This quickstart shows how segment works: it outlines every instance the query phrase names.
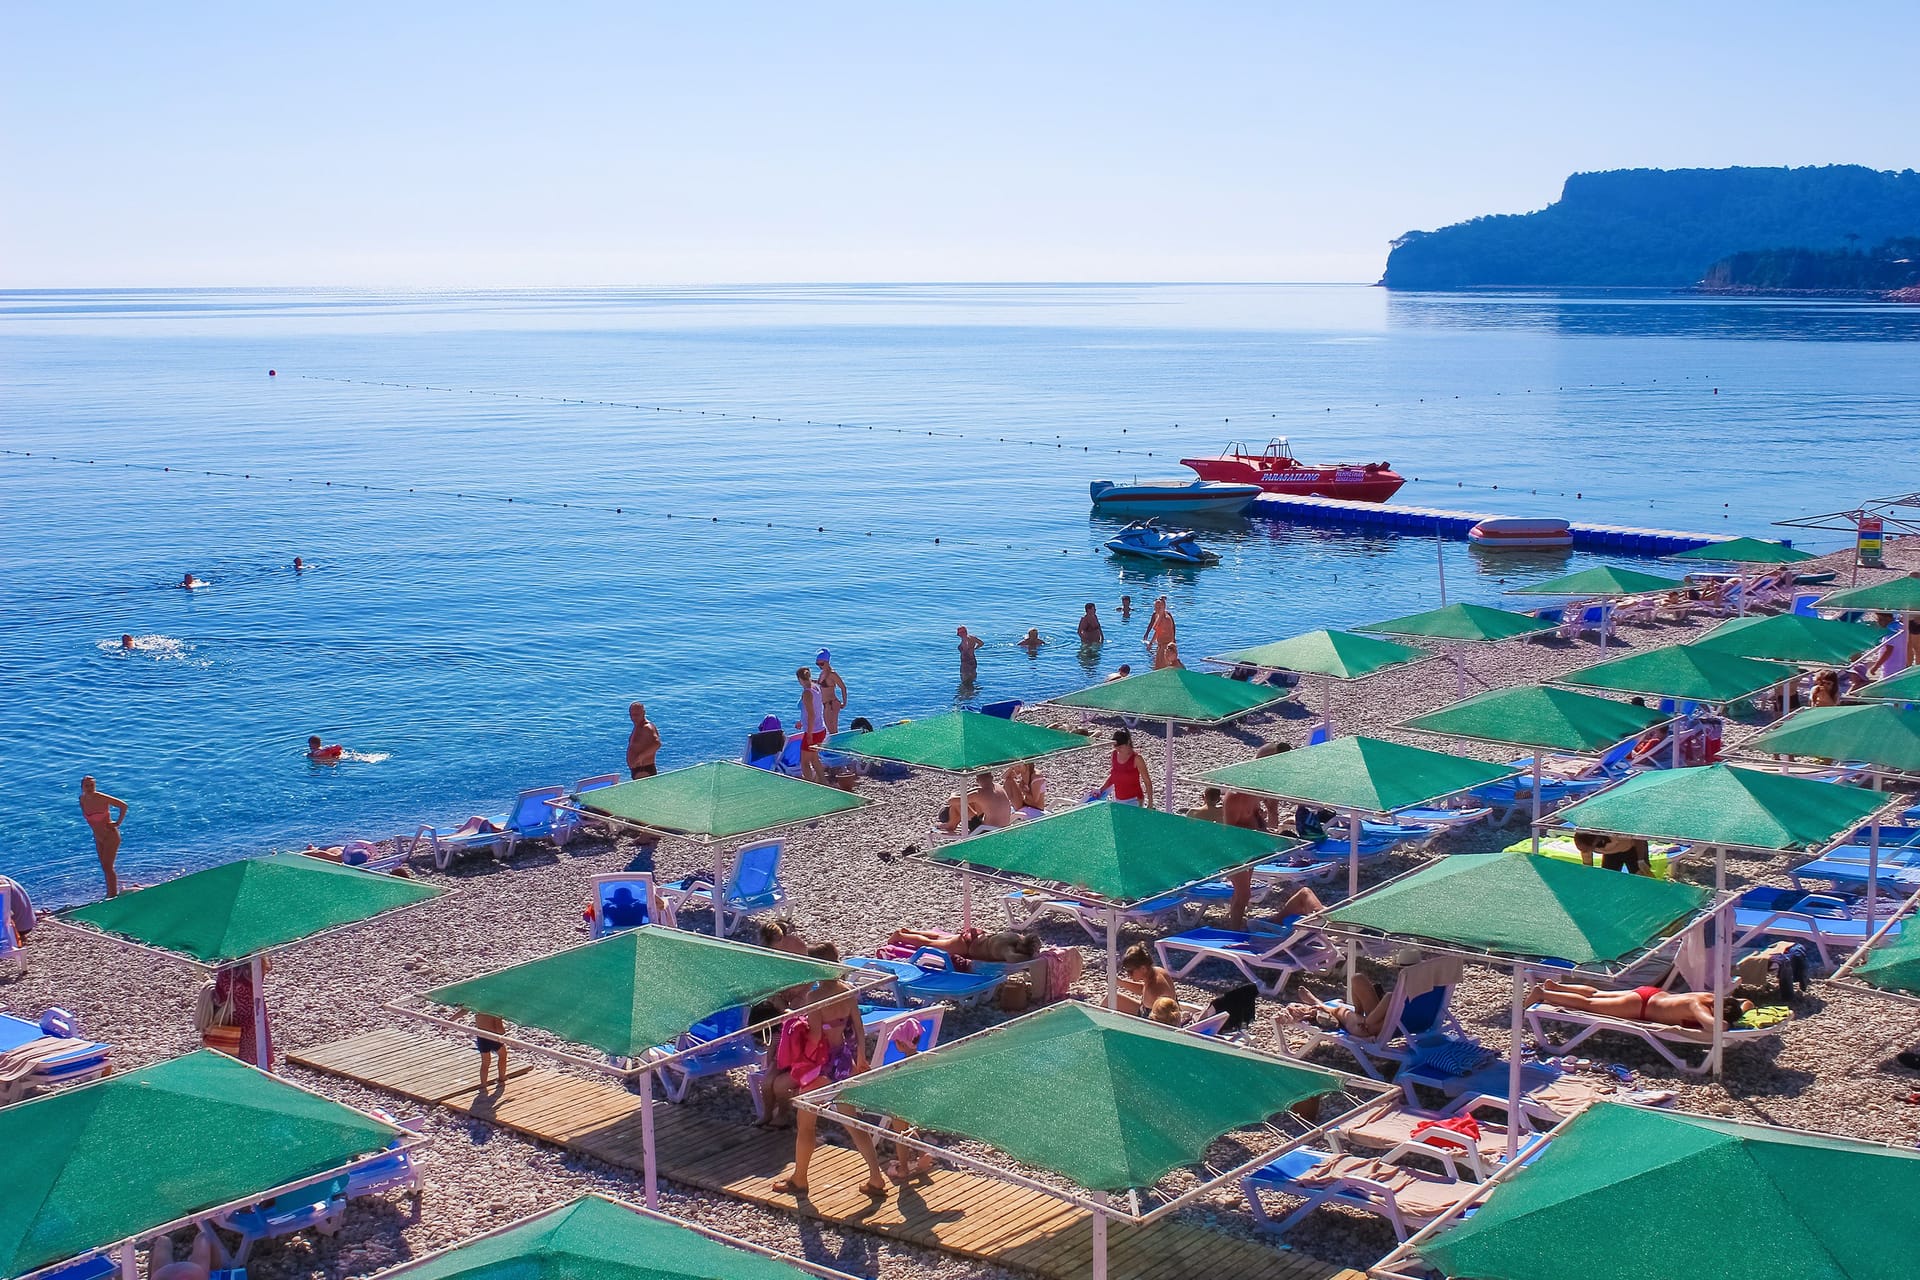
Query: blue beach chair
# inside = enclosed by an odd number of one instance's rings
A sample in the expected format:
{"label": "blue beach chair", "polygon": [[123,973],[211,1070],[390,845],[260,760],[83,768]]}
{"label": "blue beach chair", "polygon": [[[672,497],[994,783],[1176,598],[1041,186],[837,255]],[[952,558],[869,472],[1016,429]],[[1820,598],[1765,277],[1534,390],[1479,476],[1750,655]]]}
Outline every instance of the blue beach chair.
{"label": "blue beach chair", "polygon": [[106,1044],[85,1041],[72,1014],[63,1009],[51,1008],[36,1022],[0,1013],[0,1057],[46,1036],[82,1042],[36,1062],[27,1073],[9,1081],[0,1081],[0,1104],[17,1101],[33,1091],[63,1084],[79,1083],[106,1075],[110,1069],[110,1050]]}
{"label": "blue beach chair", "polygon": [[952,968],[951,957],[937,948],[922,947],[905,961],[865,957],[849,957],[843,963],[894,975],[896,991],[905,1002],[917,1005],[945,1003],[958,1010],[973,1008],[984,1003],[998,991],[1004,980],[1002,974],[990,972],[963,973]]}
{"label": "blue beach chair", "polygon": [[753,1036],[737,1035],[747,1027],[747,1007],[739,1006],[721,1011],[704,1019],[681,1036],[670,1046],[660,1046],[654,1052],[661,1055],[692,1050],[690,1056],[658,1066],[651,1074],[659,1080],[668,1101],[683,1102],[695,1083],[702,1079],[739,1070],[753,1071],[763,1066],[763,1052]]}
{"label": "blue beach chair", "polygon": [[753,912],[777,908],[787,900],[779,875],[783,844],[776,840],[748,846],[740,850],[733,863],[726,883],[716,904],[711,872],[698,872],[660,888],[664,907],[676,915],[689,904],[721,911],[723,932],[730,934],[737,931]]}

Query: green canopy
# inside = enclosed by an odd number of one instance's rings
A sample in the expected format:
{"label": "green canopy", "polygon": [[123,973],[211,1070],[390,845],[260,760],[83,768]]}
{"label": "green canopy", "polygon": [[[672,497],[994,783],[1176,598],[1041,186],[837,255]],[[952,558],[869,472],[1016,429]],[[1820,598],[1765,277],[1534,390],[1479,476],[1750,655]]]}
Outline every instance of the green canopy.
{"label": "green canopy", "polygon": [[1864,763],[1880,769],[1904,773],[1920,773],[1920,711],[1878,703],[1807,708],[1742,744],[1743,751]]}
{"label": "green canopy", "polygon": [[1730,618],[1691,645],[1749,658],[1820,665],[1842,665],[1853,661],[1884,640],[1884,632],[1873,626],[1794,614]]}
{"label": "green canopy", "polygon": [[1102,1192],[1149,1187],[1174,1168],[1199,1162],[1212,1142],[1225,1133],[1260,1122],[1303,1101],[1344,1087],[1341,1078],[1326,1071],[1079,1003],[1064,1003],[852,1081],[838,1096],[861,1109],[883,1113],[924,1129],[954,1134],[992,1145],[1017,1160]]}
{"label": "green canopy", "polygon": [[1721,704],[1744,698],[1798,676],[1798,669],[1789,665],[1767,662],[1690,645],[1673,645],[1636,653],[1576,670],[1559,677],[1556,683]]}
{"label": "green canopy", "polygon": [[1419,648],[1342,631],[1317,630],[1296,637],[1226,654],[1208,661],[1326,676],[1341,679],[1358,679],[1391,667],[1419,661],[1430,656]]}
{"label": "green canopy", "polygon": [[0,1274],[15,1276],[147,1234],[164,1225],[292,1183],[319,1178],[385,1148],[400,1132],[393,1126],[274,1078],[223,1055],[205,1050],[0,1109]]}
{"label": "green canopy", "polygon": [[1915,666],[1899,674],[1869,685],[1848,692],[1846,696],[1850,699],[1867,701],[1910,702],[1920,703],[1920,666]]}
{"label": "green canopy", "polygon": [[1745,537],[1740,537],[1700,546],[1665,557],[1670,560],[1726,563],[1783,565],[1818,559],[1813,554],[1790,547],[1782,543]]}
{"label": "green canopy", "polygon": [[1114,903],[1129,903],[1152,897],[1300,846],[1290,838],[1115,802],[1097,802],[938,848],[930,856],[944,862],[987,868],[1071,886]]}
{"label": "green canopy", "polygon": [[697,1231],[627,1207],[596,1195],[584,1195],[510,1228],[380,1274],[412,1280],[748,1280],[806,1280],[809,1274],[778,1260],[721,1243]]}
{"label": "green canopy", "polygon": [[582,808],[656,831],[708,839],[724,839],[778,829],[861,807],[865,802],[843,791],[731,762],[708,762],[592,791],[576,800]]}
{"label": "green canopy", "polygon": [[494,1015],[524,1028],[538,1028],[617,1057],[635,1058],[656,1046],[669,1043],[697,1023],[722,1010],[750,1004],[782,989],[834,978],[847,972],[845,967],[651,924],[624,931],[538,959],[427,992],[427,1000]]}
{"label": "green canopy", "polygon": [[1513,957],[1558,959],[1578,964],[1610,964],[1638,953],[1670,933],[1703,905],[1709,894],[1702,888],[1601,869],[1545,856],[1505,852],[1451,855],[1367,892],[1327,912],[1329,923]]}
{"label": "green canopy", "polygon": [[1053,700],[1054,705],[1105,711],[1142,719],[1201,725],[1218,724],[1283,701],[1290,696],[1288,691],[1182,668],[1170,668],[1108,681]]}
{"label": "green canopy", "polygon": [[1557,624],[1526,614],[1466,603],[1456,603],[1438,609],[1356,627],[1355,632],[1423,637],[1459,641],[1498,641],[1557,629]]}
{"label": "green canopy", "polygon": [[1093,745],[1088,737],[1005,718],[966,711],[956,711],[893,725],[865,733],[843,733],[829,740],[828,749],[863,758],[880,759],[955,773],[966,773]]}
{"label": "green canopy", "polygon": [[1560,812],[1557,819],[1567,827],[1646,838],[1769,851],[1800,851],[1818,848],[1854,827],[1888,803],[1891,797],[1857,787],[1717,764],[1705,767],[1642,773]]}
{"label": "green canopy", "polygon": [[1522,1280],[1643,1280],[1655,1276],[1693,1280],[1907,1280],[1920,1250],[1912,1207],[1920,1193],[1920,1151],[1601,1101],[1566,1124],[1538,1158],[1497,1189],[1474,1215],[1418,1246],[1420,1257],[1449,1276]]}
{"label": "green canopy", "polygon": [[1570,690],[1538,685],[1523,685],[1493,690],[1406,721],[1404,727],[1451,736],[1549,750],[1583,753],[1600,753],[1670,717],[1648,707]]}
{"label": "green canopy", "polygon": [[364,871],[295,852],[237,860],[61,913],[60,918],[139,943],[178,953],[204,965],[222,965],[296,942],[329,929],[361,921],[438,896],[441,891],[412,880]]}
{"label": "green canopy", "polygon": [[1514,589],[1510,594],[1526,594],[1597,598],[1667,592],[1684,588],[1684,582],[1628,569],[1599,566],[1540,583]]}
{"label": "green canopy", "polygon": [[1349,736],[1216,769],[1201,775],[1203,781],[1233,790],[1365,813],[1385,813],[1416,806],[1514,775],[1519,769],[1361,736]]}
{"label": "green canopy", "polygon": [[1889,941],[1885,941],[1873,948],[1866,959],[1852,970],[1853,975],[1877,988],[1920,996],[1920,926],[1906,926]]}
{"label": "green canopy", "polygon": [[1823,597],[1816,606],[1821,609],[1899,613],[1920,612],[1920,576],[1910,575],[1869,585],[1847,589]]}

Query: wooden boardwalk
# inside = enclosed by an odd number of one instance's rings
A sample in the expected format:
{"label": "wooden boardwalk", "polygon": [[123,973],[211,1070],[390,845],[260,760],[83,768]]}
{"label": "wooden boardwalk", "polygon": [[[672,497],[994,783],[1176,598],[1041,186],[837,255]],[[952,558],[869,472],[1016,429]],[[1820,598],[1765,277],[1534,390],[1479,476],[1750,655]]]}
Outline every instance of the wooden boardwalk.
{"label": "wooden boardwalk", "polygon": [[[792,1133],[766,1131],[714,1119],[691,1107],[660,1105],[654,1111],[661,1178],[761,1205],[1060,1280],[1078,1280],[1091,1274],[1090,1214],[1047,1195],[982,1175],[942,1167],[876,1203],[864,1195],[865,1165],[850,1148],[822,1144],[815,1158],[806,1199],[774,1191],[771,1184],[791,1166]],[[387,1028],[287,1055],[289,1062],[385,1089],[492,1123],[635,1173],[643,1168],[639,1097],[610,1080],[595,1080],[528,1065],[518,1054],[505,1092],[477,1093],[477,1055],[462,1043]],[[1171,1221],[1143,1230],[1116,1226],[1109,1233],[1109,1274],[1119,1280],[1363,1280],[1316,1259]]]}

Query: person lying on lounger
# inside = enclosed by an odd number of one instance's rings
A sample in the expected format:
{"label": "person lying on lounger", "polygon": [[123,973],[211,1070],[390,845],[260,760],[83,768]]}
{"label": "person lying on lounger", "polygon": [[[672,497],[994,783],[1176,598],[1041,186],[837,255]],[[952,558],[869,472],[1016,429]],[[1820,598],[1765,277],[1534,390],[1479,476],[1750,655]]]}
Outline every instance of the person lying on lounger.
{"label": "person lying on lounger", "polygon": [[[982,770],[975,775],[967,799],[967,830],[973,831],[983,826],[998,829],[1010,826],[1014,820],[1014,806],[1007,793],[997,786],[990,771]],[[940,830],[950,833],[958,832],[961,796],[957,792],[952,794],[941,808],[938,824]]]}
{"label": "person lying on lounger", "polygon": [[[1642,986],[1629,991],[1607,991],[1590,986],[1546,980],[1528,992],[1529,1002],[1623,1020],[1681,1027],[1704,1031],[1712,1029],[1714,998],[1710,992],[1669,992],[1653,986]],[[1755,1007],[1751,1001],[1727,999],[1724,1003],[1726,1023],[1730,1026]]]}
{"label": "person lying on lounger", "polygon": [[953,933],[936,930],[919,930],[902,927],[889,937],[889,945],[914,951],[924,947],[940,950],[957,960],[997,963],[1018,963],[1033,959],[1038,954],[1040,943],[1036,933],[1007,930],[990,933],[974,927]]}
{"label": "person lying on lounger", "polygon": [[[1389,1005],[1386,989],[1362,973],[1356,972],[1348,993],[1349,1003],[1345,1005],[1318,1000],[1302,1003],[1290,1003],[1285,1006],[1285,1015],[1298,1023],[1311,1022],[1327,1030],[1340,1030],[1355,1037],[1370,1039],[1377,1037],[1384,1027]],[[1423,961],[1425,955],[1418,947],[1407,946],[1399,949],[1392,959],[1397,970]]]}

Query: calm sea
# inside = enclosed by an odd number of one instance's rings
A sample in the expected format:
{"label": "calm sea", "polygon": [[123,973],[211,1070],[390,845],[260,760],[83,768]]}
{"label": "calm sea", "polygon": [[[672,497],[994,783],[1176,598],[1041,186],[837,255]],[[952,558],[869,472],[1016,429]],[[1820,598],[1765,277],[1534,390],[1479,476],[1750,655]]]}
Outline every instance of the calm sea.
{"label": "calm sea", "polygon": [[[1286,433],[1309,459],[1389,459],[1413,477],[1403,501],[1765,536],[1772,520],[1908,488],[1920,383],[1920,309],[1608,295],[1393,296],[1363,287],[1038,286],[776,287],[499,294],[176,291],[0,294],[0,449],[0,485],[0,792],[9,799],[2,867],[52,902],[99,891],[75,792],[83,772],[131,803],[122,872],[138,882],[247,851],[370,835],[497,810],[518,788],[618,768],[629,700],[644,699],[664,732],[668,766],[735,754],[763,714],[793,715],[795,667],[829,646],[852,687],[853,711],[879,719],[944,709],[957,697],[956,624],[988,637],[976,698],[1043,697],[1144,654],[1114,603],[1171,595],[1189,656],[1437,605],[1436,545],[1252,521],[1208,531],[1225,563],[1200,572],[1144,572],[1099,552],[1113,525],[1088,514],[1088,480],[1179,474],[1178,456]],[[1495,603],[1507,585],[1586,562],[1483,559],[1458,544],[1444,551],[1451,595]],[[1097,660],[1065,642],[1085,601],[1100,604],[1112,639]],[[302,755],[311,732],[363,758],[318,768]],[[1030,625],[1059,641],[1032,659],[1011,644]],[[189,570],[212,585],[192,593],[173,586]]]}

